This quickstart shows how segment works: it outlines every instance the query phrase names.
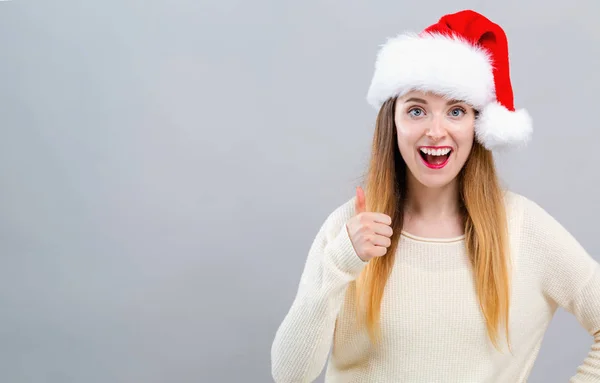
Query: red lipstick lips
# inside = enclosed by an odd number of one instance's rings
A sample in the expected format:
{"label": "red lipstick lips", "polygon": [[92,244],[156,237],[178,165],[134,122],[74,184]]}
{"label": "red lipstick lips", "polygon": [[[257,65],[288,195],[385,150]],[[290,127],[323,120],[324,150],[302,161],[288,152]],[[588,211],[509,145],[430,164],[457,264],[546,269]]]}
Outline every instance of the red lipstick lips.
{"label": "red lipstick lips", "polygon": [[452,153],[452,147],[448,146],[420,146],[418,149],[421,158],[423,162],[428,168],[437,170],[441,169],[445,167],[449,161],[450,157]]}

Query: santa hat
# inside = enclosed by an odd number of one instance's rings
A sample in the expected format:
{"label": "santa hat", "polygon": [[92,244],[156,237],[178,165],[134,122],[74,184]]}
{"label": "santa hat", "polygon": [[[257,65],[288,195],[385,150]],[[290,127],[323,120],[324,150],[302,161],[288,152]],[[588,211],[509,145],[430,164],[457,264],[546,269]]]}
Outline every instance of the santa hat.
{"label": "santa hat", "polygon": [[374,73],[367,97],[369,104],[378,109],[389,98],[402,95],[413,90],[427,91],[469,103],[480,113],[475,126],[476,138],[482,145],[491,150],[525,145],[530,140],[532,133],[532,122],[527,110],[515,110],[509,70],[508,44],[506,36],[502,28],[482,15],[470,10],[466,10],[441,17],[437,23],[428,27],[419,34],[410,33],[402,34],[388,40],[378,52]]}

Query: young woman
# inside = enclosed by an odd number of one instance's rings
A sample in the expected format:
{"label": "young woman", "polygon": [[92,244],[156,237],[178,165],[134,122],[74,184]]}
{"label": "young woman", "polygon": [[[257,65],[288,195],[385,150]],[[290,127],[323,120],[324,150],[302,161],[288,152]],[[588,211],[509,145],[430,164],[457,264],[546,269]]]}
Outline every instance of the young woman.
{"label": "young woman", "polygon": [[531,120],[525,110],[515,110],[509,76],[507,40],[501,28],[481,15],[469,10],[447,15],[418,35],[401,35],[386,42],[379,52],[367,100],[379,110],[365,189],[357,188],[356,196],[333,211],[325,221],[311,246],[294,303],[278,329],[272,347],[272,373],[276,382],[312,382],[321,374],[331,352],[326,371],[326,382],[412,382],[526,382],[546,330],[558,306],[574,314],[596,342],[574,375],[571,382],[600,382],[600,266],[561,225],[533,201],[500,187],[494,166],[492,150],[524,145],[531,137]]}

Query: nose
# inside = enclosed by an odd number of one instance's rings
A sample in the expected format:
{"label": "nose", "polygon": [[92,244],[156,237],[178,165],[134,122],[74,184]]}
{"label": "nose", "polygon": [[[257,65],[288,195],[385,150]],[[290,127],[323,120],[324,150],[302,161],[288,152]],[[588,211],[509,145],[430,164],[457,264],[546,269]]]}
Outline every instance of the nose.
{"label": "nose", "polygon": [[443,117],[435,116],[433,118],[430,126],[426,133],[427,136],[434,141],[438,141],[445,137],[446,133],[444,126],[444,121]]}

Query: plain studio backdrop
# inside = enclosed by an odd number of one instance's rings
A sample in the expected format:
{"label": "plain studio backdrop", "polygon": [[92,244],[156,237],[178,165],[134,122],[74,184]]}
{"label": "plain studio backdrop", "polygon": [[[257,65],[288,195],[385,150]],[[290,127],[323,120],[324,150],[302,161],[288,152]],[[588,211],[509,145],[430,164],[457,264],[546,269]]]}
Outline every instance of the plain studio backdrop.
{"label": "plain studio backdrop", "polygon": [[[368,159],[375,114],[365,101],[378,45],[399,32],[424,28],[443,14],[471,7],[505,27],[509,37],[513,81],[517,107],[526,107],[534,118],[535,137],[527,149],[498,156],[498,164],[504,185],[537,201],[570,230],[596,259],[600,251],[598,144],[600,140],[600,77],[596,76],[600,57],[599,1],[371,1],[311,0],[293,3],[278,0],[148,1],[0,1],[0,379],[3,383],[103,383],[270,382],[270,348],[276,330],[292,303],[310,244],[328,213],[353,196]],[[566,382],[586,355],[593,340],[569,313],[559,310],[548,331],[529,382]]]}

